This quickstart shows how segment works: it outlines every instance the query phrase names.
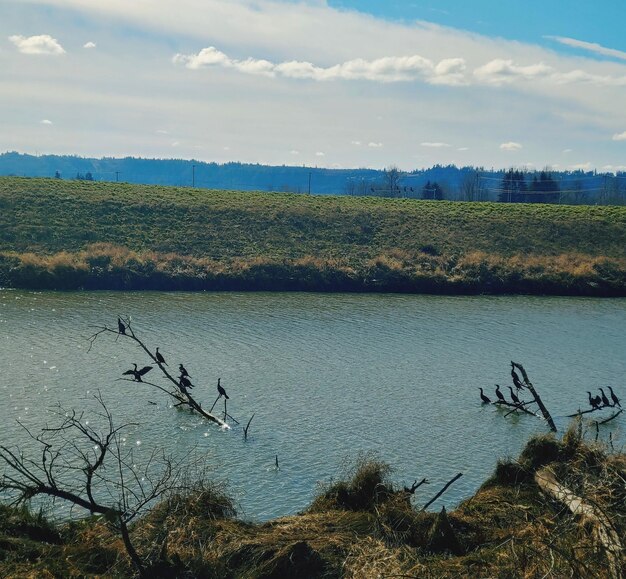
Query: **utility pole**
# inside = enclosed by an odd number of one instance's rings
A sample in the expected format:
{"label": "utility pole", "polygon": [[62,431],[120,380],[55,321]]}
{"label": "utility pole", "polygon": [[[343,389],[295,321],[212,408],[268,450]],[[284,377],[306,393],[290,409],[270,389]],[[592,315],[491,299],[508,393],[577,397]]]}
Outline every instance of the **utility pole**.
{"label": "utility pole", "polygon": [[196,165],[194,163],[192,166],[192,187],[195,187],[195,169]]}
{"label": "utility pole", "polygon": [[311,173],[309,170],[308,179],[308,193],[310,196],[311,192]]}
{"label": "utility pole", "polygon": [[119,180],[119,175],[120,171],[115,171],[116,177],[116,182],[120,181]]}

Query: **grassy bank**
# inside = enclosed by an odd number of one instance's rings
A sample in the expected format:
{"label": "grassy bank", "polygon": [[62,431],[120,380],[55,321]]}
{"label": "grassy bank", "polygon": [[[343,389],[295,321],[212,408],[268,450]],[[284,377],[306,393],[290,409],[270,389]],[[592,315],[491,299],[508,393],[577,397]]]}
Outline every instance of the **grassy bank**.
{"label": "grassy bank", "polygon": [[[621,541],[626,535],[626,456],[583,441],[576,427],[559,440],[545,435],[531,440],[517,460],[501,462],[493,475],[473,496],[448,513],[427,513],[416,508],[436,491],[422,486],[414,496],[391,483],[390,467],[376,460],[362,460],[345,478],[324,486],[308,509],[301,514],[259,524],[238,520],[232,502],[221,489],[204,484],[183,495],[170,496],[134,525],[131,536],[141,555],[152,562],[151,576],[188,577],[261,577],[270,578],[403,576],[408,577],[538,577],[543,576],[612,577],[625,570]],[[0,512],[0,566],[3,576],[86,576],[125,577],[133,575],[120,538],[110,532],[103,517],[56,526],[25,511],[5,508]],[[572,515],[563,497],[554,497],[542,482],[549,479],[567,489],[585,508]]]}
{"label": "grassy bank", "polygon": [[250,289],[348,291],[395,291],[449,293],[540,293],[574,295],[626,295],[626,207],[599,207],[446,202],[256,193],[38,179],[0,178],[0,284],[11,287],[74,289]]}

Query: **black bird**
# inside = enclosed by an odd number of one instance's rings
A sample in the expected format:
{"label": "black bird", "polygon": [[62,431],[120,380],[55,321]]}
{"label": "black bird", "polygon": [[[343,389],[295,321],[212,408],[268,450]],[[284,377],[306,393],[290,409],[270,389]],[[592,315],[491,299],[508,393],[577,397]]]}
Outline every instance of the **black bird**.
{"label": "black bird", "polygon": [[142,382],[141,377],[151,370],[153,366],[146,366],[139,370],[137,368],[137,364],[133,364],[134,368],[133,370],[129,370],[123,373],[123,375],[132,375],[135,381]]}
{"label": "black bird", "polygon": [[511,374],[515,387],[519,390],[524,388],[524,387],[520,379],[515,370],[515,368],[513,364],[511,366]]}
{"label": "black bird", "polygon": [[483,389],[479,387],[481,400],[485,404],[491,404],[491,400],[484,394]]}
{"label": "black bird", "polygon": [[514,404],[520,404],[520,400],[516,394],[513,391],[512,387],[509,386],[508,388],[509,388],[511,394],[511,398]]}
{"label": "black bird", "polygon": [[179,385],[183,388],[193,388],[193,385],[187,376],[181,375],[179,379]]}
{"label": "black bird", "polygon": [[588,391],[587,391],[589,399],[589,403],[592,407],[592,409],[596,409],[600,407],[601,399],[599,396],[592,397],[590,392]]}
{"label": "black bird", "polygon": [[221,378],[218,378],[217,389],[220,396],[220,397],[223,396],[227,399],[229,399],[229,397],[226,393],[224,389],[221,385],[220,382]]}
{"label": "black bird", "polygon": [[122,321],[121,318],[118,317],[118,330],[119,334],[121,334],[125,335],[126,333],[126,327]]}
{"label": "black bird", "polygon": [[610,406],[610,404],[609,400],[606,395],[603,389],[601,388],[599,388],[601,395],[602,404],[605,406]]}
{"label": "black bird", "polygon": [[505,402],[506,402],[505,398],[501,391],[500,392],[500,387],[497,383],[496,385],[496,389],[495,391],[496,395],[500,401]]}
{"label": "black bird", "polygon": [[187,371],[183,365],[184,364],[180,364],[179,366],[179,370],[181,374],[181,377],[189,377],[190,379],[190,376]]}
{"label": "black bird", "polygon": [[608,386],[608,388],[610,391],[612,401],[614,406],[616,405],[620,407],[621,408],[620,400],[619,399],[615,394],[610,386]]}
{"label": "black bird", "polygon": [[163,356],[159,351],[159,349],[157,346],[156,350],[155,357],[158,363],[160,364],[167,365],[167,364]]}

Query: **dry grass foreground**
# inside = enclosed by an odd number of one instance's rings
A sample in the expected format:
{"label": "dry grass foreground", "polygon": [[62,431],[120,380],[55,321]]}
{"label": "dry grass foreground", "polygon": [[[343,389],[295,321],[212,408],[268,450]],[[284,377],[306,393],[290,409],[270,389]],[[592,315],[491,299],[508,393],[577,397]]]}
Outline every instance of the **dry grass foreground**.
{"label": "dry grass foreground", "polygon": [[43,179],[0,178],[0,286],[43,289],[97,289],[385,291],[443,293],[518,293],[577,295],[626,295],[626,207],[607,207],[449,202],[202,190],[198,189]]}
{"label": "dry grass foreground", "polygon": [[[448,513],[422,512],[411,506],[410,495],[393,487],[388,466],[372,458],[359,461],[346,479],[326,485],[305,513],[258,524],[237,520],[231,499],[219,488],[202,483],[187,494],[169,497],[136,523],[131,534],[140,553],[152,561],[151,577],[269,578],[476,577],[623,577],[626,567],[622,543],[626,534],[626,456],[584,441],[578,423],[559,440],[549,435],[532,438],[517,460],[500,462],[493,476],[473,496]],[[133,572],[120,540],[109,531],[103,519],[91,519],[56,527],[26,512],[3,508],[0,520],[0,574],[4,577],[130,577]],[[543,487],[546,479],[567,491],[564,496]]]}

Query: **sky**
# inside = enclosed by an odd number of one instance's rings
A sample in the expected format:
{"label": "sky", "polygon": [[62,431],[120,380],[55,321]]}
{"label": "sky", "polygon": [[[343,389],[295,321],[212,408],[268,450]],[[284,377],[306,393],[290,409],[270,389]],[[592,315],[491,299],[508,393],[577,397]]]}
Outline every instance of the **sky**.
{"label": "sky", "polygon": [[347,168],[355,167],[417,169],[439,164],[530,168],[626,170],[626,35],[622,33],[626,12],[625,0],[472,0],[382,1],[326,0],[0,0],[0,150],[37,154],[71,154],[100,157],[135,156]]}

